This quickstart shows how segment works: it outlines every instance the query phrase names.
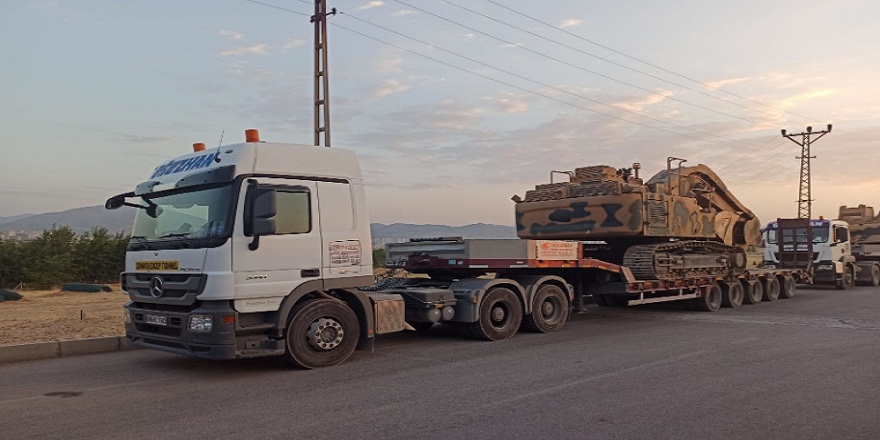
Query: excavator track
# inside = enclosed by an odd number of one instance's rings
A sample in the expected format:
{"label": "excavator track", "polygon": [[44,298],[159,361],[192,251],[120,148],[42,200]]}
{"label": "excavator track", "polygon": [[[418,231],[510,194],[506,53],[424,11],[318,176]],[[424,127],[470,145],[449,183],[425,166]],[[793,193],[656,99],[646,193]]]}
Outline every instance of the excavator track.
{"label": "excavator track", "polygon": [[710,241],[678,241],[657,244],[635,245],[628,248],[624,256],[623,264],[630,268],[636,279],[643,280],[678,280],[698,278],[709,276],[720,276],[737,275],[744,271],[746,263],[746,258],[744,250],[738,247],[725,245],[721,243]]}

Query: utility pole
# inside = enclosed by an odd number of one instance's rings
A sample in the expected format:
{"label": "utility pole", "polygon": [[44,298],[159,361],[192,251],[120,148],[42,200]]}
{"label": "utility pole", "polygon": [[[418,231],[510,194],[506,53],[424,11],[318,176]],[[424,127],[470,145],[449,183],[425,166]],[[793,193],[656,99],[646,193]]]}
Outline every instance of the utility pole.
{"label": "utility pole", "polygon": [[310,22],[314,23],[315,29],[314,45],[315,49],[314,58],[314,146],[321,146],[320,133],[324,132],[324,147],[331,147],[330,136],[329,87],[327,41],[327,15],[336,15],[336,8],[333,8],[329,14],[326,11],[326,0],[315,0],[315,14],[310,18]]}
{"label": "utility pole", "polygon": [[[832,124],[827,124],[827,130],[814,132],[812,127],[808,126],[805,132],[794,134],[787,134],[785,129],[781,129],[782,136],[801,146],[802,150],[801,156],[795,157],[801,161],[800,172],[799,198],[798,203],[798,218],[811,219],[811,207],[813,199],[811,197],[811,182],[810,159],[817,156],[810,156],[810,149],[811,143],[817,140],[826,134],[830,133],[832,129]],[[800,141],[796,140],[795,137],[801,137]],[[812,135],[817,135],[816,137],[811,139]]]}

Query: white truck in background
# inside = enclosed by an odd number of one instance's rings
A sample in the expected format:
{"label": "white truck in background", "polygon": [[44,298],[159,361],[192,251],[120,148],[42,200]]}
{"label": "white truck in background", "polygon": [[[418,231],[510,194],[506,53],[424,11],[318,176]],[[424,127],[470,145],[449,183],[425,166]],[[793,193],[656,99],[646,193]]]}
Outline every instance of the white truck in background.
{"label": "white truck in background", "polygon": [[854,246],[853,241],[854,237],[850,232],[851,224],[843,220],[830,220],[821,218],[809,220],[809,227],[790,229],[791,233],[783,236],[778,233],[779,221],[770,222],[764,230],[765,251],[762,266],[770,268],[792,266],[781,257],[780,249],[784,253],[796,247],[802,251],[810,249],[812,257],[808,266],[798,265],[812,272],[812,284],[821,285],[833,285],[837,288],[843,290],[856,284],[874,286],[880,285],[880,264],[876,261],[861,261],[853,252]]}

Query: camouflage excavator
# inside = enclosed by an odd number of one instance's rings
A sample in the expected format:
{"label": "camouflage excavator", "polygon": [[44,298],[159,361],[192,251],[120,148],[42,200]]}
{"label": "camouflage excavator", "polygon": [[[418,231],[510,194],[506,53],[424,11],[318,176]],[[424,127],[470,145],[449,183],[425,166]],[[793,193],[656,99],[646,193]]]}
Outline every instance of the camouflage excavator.
{"label": "camouflage excavator", "polygon": [[[585,242],[583,256],[625,265],[638,280],[677,280],[700,277],[738,275],[746,268],[746,247],[759,245],[761,241],[760,220],[731,194],[718,176],[705,165],[683,167],[684,159],[668,157],[666,169],[645,182],[639,176],[640,165],[618,169],[603,165],[578,168],[573,171],[551,171],[551,183],[536,186],[534,190],[527,191],[524,199],[514,195],[517,233],[520,238],[535,239],[577,240]],[[568,182],[552,182],[555,174],[568,174]]]}

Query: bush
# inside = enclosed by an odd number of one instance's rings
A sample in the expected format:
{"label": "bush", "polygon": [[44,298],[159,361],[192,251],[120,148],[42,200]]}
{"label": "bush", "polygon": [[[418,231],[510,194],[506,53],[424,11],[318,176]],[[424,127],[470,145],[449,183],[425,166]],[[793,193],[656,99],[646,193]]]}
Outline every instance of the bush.
{"label": "bush", "polygon": [[5,290],[0,290],[0,302],[5,301],[14,301],[19,300],[23,297],[18,293],[13,291]]}
{"label": "bush", "polygon": [[61,291],[78,292],[111,292],[112,290],[109,286],[103,285],[98,285],[82,283],[67,283],[61,285]]}

